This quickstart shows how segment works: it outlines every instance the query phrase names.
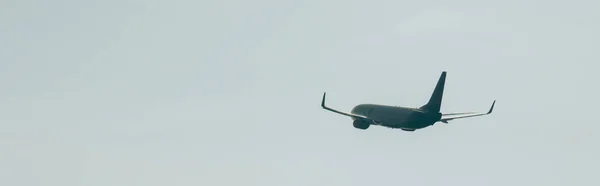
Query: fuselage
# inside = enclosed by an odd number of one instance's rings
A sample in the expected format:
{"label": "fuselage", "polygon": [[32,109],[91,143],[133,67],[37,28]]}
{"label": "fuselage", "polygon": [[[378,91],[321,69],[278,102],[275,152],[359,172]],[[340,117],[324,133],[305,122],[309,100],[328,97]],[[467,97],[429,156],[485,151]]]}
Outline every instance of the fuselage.
{"label": "fuselage", "polygon": [[446,72],[443,71],[427,103],[417,108],[411,108],[405,107],[374,104],[361,104],[354,107],[350,113],[334,109],[326,106],[325,103],[326,92],[323,93],[323,98],[321,102],[321,107],[326,110],[342,115],[347,116],[353,119],[352,125],[357,129],[366,130],[371,125],[377,125],[392,128],[398,128],[407,131],[413,131],[427,127],[432,125],[439,121],[445,123],[451,120],[463,118],[473,117],[491,114],[496,101],[493,102],[488,112],[484,113],[465,112],[459,113],[449,113],[441,114],[441,105],[446,76]]}
{"label": "fuselage", "polygon": [[432,125],[437,122],[441,118],[441,114],[439,113],[428,112],[428,111],[415,108],[411,108],[395,106],[391,106],[374,104],[360,104],[353,108],[351,112],[352,114],[361,115],[378,122],[376,123],[369,123],[372,125],[379,125],[392,128],[399,128],[407,130],[414,130],[424,128]]}

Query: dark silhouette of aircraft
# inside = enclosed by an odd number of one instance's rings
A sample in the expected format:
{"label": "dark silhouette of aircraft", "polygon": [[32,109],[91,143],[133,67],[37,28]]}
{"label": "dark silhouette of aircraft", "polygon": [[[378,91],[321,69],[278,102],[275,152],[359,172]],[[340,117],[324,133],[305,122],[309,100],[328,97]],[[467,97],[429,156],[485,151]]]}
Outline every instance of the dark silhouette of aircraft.
{"label": "dark silhouette of aircraft", "polygon": [[321,105],[324,109],[340,114],[348,116],[352,118],[354,127],[356,128],[365,130],[371,125],[377,125],[390,128],[399,128],[404,131],[413,131],[427,127],[439,122],[448,123],[448,121],[456,119],[486,115],[491,114],[496,101],[492,103],[491,107],[487,113],[477,113],[473,112],[457,113],[450,113],[444,114],[440,113],[443,91],[447,72],[443,71],[429,100],[428,103],[418,108],[413,108],[394,106],[371,104],[361,104],[354,107],[350,113],[339,111],[325,106],[325,99],[326,93],[324,93]]}

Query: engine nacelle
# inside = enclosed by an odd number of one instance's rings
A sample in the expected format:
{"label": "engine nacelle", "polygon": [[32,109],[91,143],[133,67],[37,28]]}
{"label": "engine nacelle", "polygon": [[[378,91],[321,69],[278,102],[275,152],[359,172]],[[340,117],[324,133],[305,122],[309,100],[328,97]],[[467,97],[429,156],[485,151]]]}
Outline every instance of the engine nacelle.
{"label": "engine nacelle", "polygon": [[370,124],[369,122],[363,120],[357,119],[358,120],[354,120],[353,125],[356,128],[364,130],[368,128],[369,128]]}

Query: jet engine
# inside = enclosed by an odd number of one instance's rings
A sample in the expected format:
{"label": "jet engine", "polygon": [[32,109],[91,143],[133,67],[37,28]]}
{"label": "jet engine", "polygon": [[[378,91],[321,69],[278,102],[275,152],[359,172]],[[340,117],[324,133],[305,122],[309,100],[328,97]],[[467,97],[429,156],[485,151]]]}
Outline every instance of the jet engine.
{"label": "jet engine", "polygon": [[356,128],[364,130],[368,128],[369,128],[370,124],[369,122],[359,119],[353,121],[353,126]]}

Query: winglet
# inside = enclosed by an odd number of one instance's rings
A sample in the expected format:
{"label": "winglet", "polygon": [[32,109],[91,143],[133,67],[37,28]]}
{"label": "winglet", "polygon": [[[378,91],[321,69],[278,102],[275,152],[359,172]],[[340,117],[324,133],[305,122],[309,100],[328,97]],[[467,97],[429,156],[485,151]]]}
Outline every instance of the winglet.
{"label": "winglet", "polygon": [[490,109],[487,114],[491,114],[493,110],[496,100],[495,99]]}
{"label": "winglet", "polygon": [[327,108],[325,106],[325,102],[326,92],[324,92],[321,105],[323,108]]}

